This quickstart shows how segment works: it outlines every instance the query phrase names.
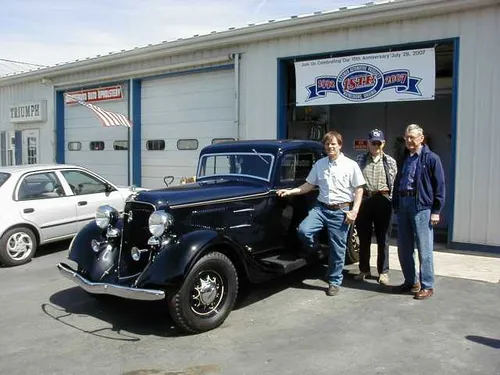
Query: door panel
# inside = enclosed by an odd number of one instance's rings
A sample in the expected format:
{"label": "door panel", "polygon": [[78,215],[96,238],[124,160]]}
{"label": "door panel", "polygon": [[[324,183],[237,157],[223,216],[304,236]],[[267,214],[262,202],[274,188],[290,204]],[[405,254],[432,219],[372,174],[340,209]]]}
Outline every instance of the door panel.
{"label": "door panel", "polygon": [[[124,203],[124,199],[121,193],[116,190],[108,184],[94,176],[83,171],[75,170],[63,170],[61,173],[69,185],[75,199],[78,224],[79,229],[92,220],[98,207],[106,204],[118,209],[123,207]],[[110,186],[112,191],[109,191]]]}
{"label": "door panel", "polygon": [[72,196],[67,196],[55,172],[44,172],[34,173],[24,176],[20,182],[17,189],[17,197],[19,210],[21,215],[24,219],[33,223],[40,228],[43,241],[69,236],[77,232],[77,225],[76,221],[77,217],[76,207]]}

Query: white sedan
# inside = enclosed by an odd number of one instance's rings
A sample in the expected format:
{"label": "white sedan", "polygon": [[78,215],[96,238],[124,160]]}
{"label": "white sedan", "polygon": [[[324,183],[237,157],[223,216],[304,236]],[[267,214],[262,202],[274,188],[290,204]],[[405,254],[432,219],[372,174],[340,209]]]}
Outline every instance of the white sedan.
{"label": "white sedan", "polygon": [[100,205],[107,204],[119,210],[123,210],[127,198],[136,190],[132,187],[119,187],[87,169],[77,166],[58,164],[51,165],[25,165],[0,168],[0,262],[8,266],[16,266],[30,261],[39,245],[69,238],[75,235],[77,231],[94,218],[95,211]]}

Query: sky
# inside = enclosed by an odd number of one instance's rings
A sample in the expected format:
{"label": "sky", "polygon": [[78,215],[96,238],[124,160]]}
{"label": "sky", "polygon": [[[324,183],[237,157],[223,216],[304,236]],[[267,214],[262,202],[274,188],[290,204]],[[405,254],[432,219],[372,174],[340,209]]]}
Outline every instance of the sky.
{"label": "sky", "polygon": [[371,0],[173,0],[15,0],[0,0],[0,69],[5,70],[17,65],[5,60],[26,62],[43,65],[52,65],[134,48],[193,36],[197,34],[201,35],[215,31],[224,31],[231,27],[241,27],[249,24],[281,19],[296,15],[310,14],[316,11],[334,10],[340,7],[360,5]]}

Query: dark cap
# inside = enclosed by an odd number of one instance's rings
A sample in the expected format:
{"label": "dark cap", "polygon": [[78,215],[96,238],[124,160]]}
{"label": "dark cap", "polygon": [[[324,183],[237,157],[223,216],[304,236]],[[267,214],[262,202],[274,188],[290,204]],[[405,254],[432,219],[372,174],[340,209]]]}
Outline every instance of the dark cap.
{"label": "dark cap", "polygon": [[377,129],[373,129],[373,130],[369,132],[368,139],[370,142],[373,141],[379,141],[384,142],[385,140],[384,134],[382,130]]}

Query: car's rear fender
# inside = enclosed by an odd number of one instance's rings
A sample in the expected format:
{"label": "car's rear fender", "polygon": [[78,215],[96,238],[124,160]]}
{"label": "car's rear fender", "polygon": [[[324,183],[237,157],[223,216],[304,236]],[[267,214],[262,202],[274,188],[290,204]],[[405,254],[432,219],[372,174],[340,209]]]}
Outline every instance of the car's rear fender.
{"label": "car's rear fender", "polygon": [[172,285],[179,285],[192,267],[204,254],[216,249],[230,255],[229,257],[237,267],[240,264],[246,273],[245,262],[241,260],[244,256],[243,250],[236,244],[212,230],[198,230],[184,235],[174,242],[162,247],[154,262],[144,271],[137,282],[138,286],[150,284],[167,286]]}

